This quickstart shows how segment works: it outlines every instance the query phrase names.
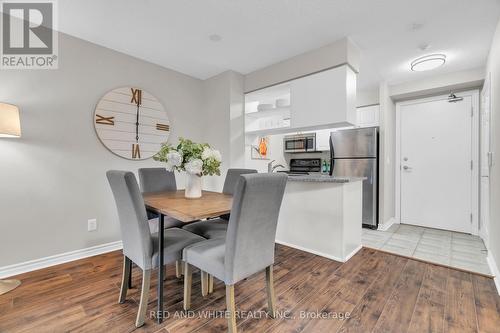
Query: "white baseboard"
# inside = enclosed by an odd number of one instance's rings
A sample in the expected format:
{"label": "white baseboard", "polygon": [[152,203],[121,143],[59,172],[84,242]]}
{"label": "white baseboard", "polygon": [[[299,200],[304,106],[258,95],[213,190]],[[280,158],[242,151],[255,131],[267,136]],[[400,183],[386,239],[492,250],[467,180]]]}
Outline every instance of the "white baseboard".
{"label": "white baseboard", "polygon": [[362,249],[362,245],[360,245],[356,248],[349,254],[345,257],[345,261],[344,262],[348,261],[350,259],[358,252]]}
{"label": "white baseboard", "polygon": [[397,224],[400,222],[393,217],[384,223],[380,224],[379,225],[377,230],[382,231],[387,231],[393,224]]}
{"label": "white baseboard", "polygon": [[487,262],[492,273],[494,277],[494,280],[498,294],[500,295],[500,272],[493,257],[492,258],[491,253],[490,251],[487,257]]}
{"label": "white baseboard", "polygon": [[48,267],[69,262],[117,250],[122,249],[122,241],[117,241],[109,243],[73,251],[68,252],[47,257],[24,262],[7,266],[0,267],[0,279]]}
{"label": "white baseboard", "polygon": [[276,240],[275,242],[279,244],[283,245],[303,251],[317,255],[336,261],[341,262],[345,262],[348,260],[358,252],[362,247],[361,245],[354,250],[344,258],[342,258],[334,256],[321,252],[313,250],[285,242],[284,241]]}

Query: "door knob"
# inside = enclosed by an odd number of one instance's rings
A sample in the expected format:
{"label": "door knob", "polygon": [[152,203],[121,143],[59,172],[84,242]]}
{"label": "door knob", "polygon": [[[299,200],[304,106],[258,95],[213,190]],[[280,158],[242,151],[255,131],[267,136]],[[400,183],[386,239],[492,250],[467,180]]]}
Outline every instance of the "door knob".
{"label": "door knob", "polygon": [[404,167],[403,165],[403,169],[405,170],[409,170],[413,168],[410,167],[405,165]]}

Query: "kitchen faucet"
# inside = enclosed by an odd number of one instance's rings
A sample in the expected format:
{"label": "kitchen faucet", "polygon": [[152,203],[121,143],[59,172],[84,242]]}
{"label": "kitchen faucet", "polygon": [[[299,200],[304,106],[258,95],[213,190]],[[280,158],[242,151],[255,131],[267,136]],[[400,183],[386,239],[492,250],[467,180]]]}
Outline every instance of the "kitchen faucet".
{"label": "kitchen faucet", "polygon": [[282,164],[278,164],[273,166],[273,162],[275,162],[275,160],[272,160],[272,161],[268,163],[268,173],[270,173],[274,172],[275,169],[281,167],[281,168],[285,168]]}

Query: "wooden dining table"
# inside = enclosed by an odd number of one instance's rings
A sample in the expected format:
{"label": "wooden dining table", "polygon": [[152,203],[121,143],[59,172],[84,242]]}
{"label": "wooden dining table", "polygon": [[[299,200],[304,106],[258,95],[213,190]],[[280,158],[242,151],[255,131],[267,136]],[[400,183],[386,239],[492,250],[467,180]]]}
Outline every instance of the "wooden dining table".
{"label": "wooden dining table", "polygon": [[[193,199],[185,197],[185,190],[178,190],[178,191],[147,193],[143,195],[145,204],[147,210],[159,215],[158,247],[160,268],[164,259],[164,219],[166,215],[186,223],[216,217],[230,213],[232,204],[232,195],[209,191],[203,191],[201,197]],[[158,280],[157,299],[158,312],[157,321],[161,324],[163,317],[163,279],[164,270],[159,268],[158,273]]]}

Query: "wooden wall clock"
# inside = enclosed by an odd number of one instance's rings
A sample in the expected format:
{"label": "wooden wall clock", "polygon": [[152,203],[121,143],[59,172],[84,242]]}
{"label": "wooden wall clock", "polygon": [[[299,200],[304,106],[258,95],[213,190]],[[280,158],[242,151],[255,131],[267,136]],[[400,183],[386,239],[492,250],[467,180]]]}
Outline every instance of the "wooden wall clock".
{"label": "wooden wall clock", "polygon": [[131,160],[142,160],[150,158],[159,151],[162,143],[167,142],[170,132],[170,124],[167,114],[162,105],[154,96],[139,88],[133,87],[122,87],[108,92],[101,98],[96,107],[94,117],[94,123],[97,135],[104,146],[117,155]]}

